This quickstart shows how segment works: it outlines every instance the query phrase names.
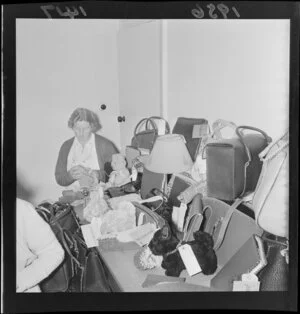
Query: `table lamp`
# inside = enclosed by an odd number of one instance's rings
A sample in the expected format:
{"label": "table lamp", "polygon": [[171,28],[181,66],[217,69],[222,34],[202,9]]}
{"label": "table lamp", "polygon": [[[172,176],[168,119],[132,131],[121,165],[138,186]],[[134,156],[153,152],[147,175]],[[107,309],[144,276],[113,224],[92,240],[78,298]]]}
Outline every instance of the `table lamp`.
{"label": "table lamp", "polygon": [[163,187],[163,192],[165,192],[166,179],[166,175],[169,174],[180,173],[189,170],[193,166],[193,162],[189,153],[187,149],[183,135],[177,134],[167,134],[165,135],[158,136],[154,144],[153,148],[147,161],[145,164],[145,168],[152,172],[157,173],[165,174],[164,178]]}

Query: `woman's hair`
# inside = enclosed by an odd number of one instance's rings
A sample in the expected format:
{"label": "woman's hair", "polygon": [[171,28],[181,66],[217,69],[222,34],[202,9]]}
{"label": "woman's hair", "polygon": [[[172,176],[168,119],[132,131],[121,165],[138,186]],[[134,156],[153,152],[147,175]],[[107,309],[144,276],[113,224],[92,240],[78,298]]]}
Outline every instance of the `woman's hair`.
{"label": "woman's hair", "polygon": [[77,121],[86,121],[90,123],[92,130],[92,132],[96,132],[101,129],[102,126],[101,125],[98,117],[95,113],[88,109],[82,108],[78,108],[74,110],[70,117],[68,121],[68,127],[73,129],[74,125]]}

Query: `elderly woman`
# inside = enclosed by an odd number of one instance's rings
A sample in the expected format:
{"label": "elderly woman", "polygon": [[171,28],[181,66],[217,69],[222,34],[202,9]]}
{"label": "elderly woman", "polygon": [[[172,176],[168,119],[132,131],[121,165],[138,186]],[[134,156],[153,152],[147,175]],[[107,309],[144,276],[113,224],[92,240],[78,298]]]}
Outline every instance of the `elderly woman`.
{"label": "elderly woman", "polygon": [[[72,129],[75,136],[64,142],[60,149],[55,171],[56,182],[62,186],[69,186],[74,189],[78,189],[82,186],[90,185],[100,182],[98,181],[106,182],[108,174],[112,169],[108,168],[112,159],[112,155],[119,152],[115,145],[109,140],[104,137],[97,134],[96,133],[101,127],[98,117],[94,112],[84,108],[77,108],[71,115],[68,122],[68,127]],[[91,183],[91,177],[93,182]]]}

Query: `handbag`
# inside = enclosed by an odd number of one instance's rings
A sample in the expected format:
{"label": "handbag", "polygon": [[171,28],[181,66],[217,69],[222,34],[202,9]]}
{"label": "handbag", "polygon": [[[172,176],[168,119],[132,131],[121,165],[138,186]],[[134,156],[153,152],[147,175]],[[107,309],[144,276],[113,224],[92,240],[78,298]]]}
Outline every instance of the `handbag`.
{"label": "handbag", "polygon": [[137,176],[136,180],[134,181],[129,182],[123,185],[118,187],[113,187],[109,188],[104,192],[110,196],[108,197],[116,197],[125,195],[133,193],[138,193],[141,188],[142,177],[142,173],[138,173]]}
{"label": "handbag", "polygon": [[287,239],[285,238],[275,236],[264,231],[262,238],[267,265],[256,275],[261,283],[260,288],[261,291],[288,291],[288,274],[289,270],[288,263],[289,262],[288,258],[289,248]]}
{"label": "handbag", "polygon": [[224,266],[252,235],[261,235],[263,231],[255,222],[256,221],[236,208],[242,203],[242,199],[237,199],[231,206],[222,201],[214,198],[206,197],[202,197],[200,205],[200,212],[203,216],[203,221],[200,230],[210,233],[214,240],[214,248],[218,257],[219,265]]}
{"label": "handbag", "polygon": [[[207,143],[205,149],[207,157],[206,159],[207,171],[207,196],[216,198],[227,201],[232,201],[239,197],[242,197],[245,193],[254,191],[262,168],[262,163],[257,155],[270,143],[271,139],[264,131],[250,126],[240,126],[236,128],[237,138],[219,140],[214,142]],[[255,131],[261,134],[245,134],[241,132],[246,129]]]}
{"label": "handbag", "polygon": [[193,161],[195,162],[197,149],[199,145],[199,142],[201,142],[202,137],[208,134],[208,122],[206,119],[198,118],[191,118],[179,117],[176,122],[173,129],[172,133],[175,134],[182,134],[184,137],[186,141],[186,146],[188,150]]}
{"label": "handbag", "polygon": [[141,180],[141,185],[140,194],[143,199],[149,198],[148,197],[149,193],[155,188],[156,188],[160,190],[164,190],[165,175],[161,173],[155,173],[149,170],[145,167],[143,170],[143,172]]}
{"label": "handbag", "polygon": [[65,258],[61,265],[48,277],[42,281],[40,285],[43,292],[97,292],[101,291],[105,292],[110,290],[109,284],[107,278],[100,256],[94,253],[95,249],[87,248],[86,244],[82,235],[78,219],[71,205],[58,202],[52,204],[48,202],[44,202],[37,206],[36,210],[44,220],[48,223],[65,251]]}
{"label": "handbag", "polygon": [[[139,122],[136,126],[134,130],[134,135],[131,141],[131,146],[137,148],[142,149],[146,149],[151,151],[155,141],[158,135],[158,129],[156,124],[155,123],[154,119],[161,119],[165,121],[166,133],[166,134],[170,132],[170,128],[168,122],[162,118],[157,116],[153,116],[148,118],[144,118],[141,120]],[[141,127],[144,127],[144,130],[140,130]]]}
{"label": "handbag", "polygon": [[79,244],[78,249],[78,261],[80,262],[80,266],[77,271],[76,275],[72,278],[72,282],[70,286],[69,292],[108,292],[112,291],[110,280],[108,275],[108,271],[96,247],[88,248],[87,247],[84,240],[81,236],[75,235],[76,239]]}
{"label": "handbag", "polygon": [[[188,209],[184,225],[184,231],[181,236],[177,233],[177,237],[185,241],[189,241],[193,240],[193,233],[199,230],[209,233],[213,237],[214,243],[214,250],[216,254],[218,262],[218,268],[215,274],[209,278],[201,274],[197,275],[198,278],[197,283],[202,285],[202,279],[206,286],[223,290],[230,290],[230,280],[232,286],[233,273],[240,274],[248,271],[248,266],[254,266],[258,259],[258,254],[253,255],[245,254],[250,249],[247,244],[246,251],[244,246],[251,237],[256,236],[260,237],[263,231],[255,222],[255,220],[237,209],[242,200],[238,200],[231,206],[220,200],[213,198],[207,197],[197,194],[194,198]],[[233,267],[231,262],[236,254],[239,254],[239,258],[235,259]],[[237,253],[242,250],[242,254]]]}
{"label": "handbag", "polygon": [[[155,211],[140,203],[140,200],[136,201],[130,201],[135,206],[136,212],[136,226],[140,226],[149,223],[154,225],[157,230],[161,228],[166,224],[166,220]],[[138,244],[132,241],[128,242],[121,242],[116,238],[108,238],[99,240],[99,249],[102,251],[123,251],[128,249],[130,250],[139,248]],[[146,201],[150,201],[150,199]]]}
{"label": "handbag", "polygon": [[48,277],[40,283],[41,289],[44,292],[69,292],[70,290],[72,280],[80,266],[77,256],[78,248],[77,244],[73,236],[79,229],[79,224],[71,205],[58,202],[52,204],[48,202],[45,202],[38,205],[36,209],[38,213],[50,226],[56,237],[64,249],[65,253],[65,257],[61,265],[52,272],[49,277]]}
{"label": "handbag", "polygon": [[189,188],[192,188],[196,183],[196,181],[189,176],[188,173],[176,173],[178,174],[173,174],[170,179],[167,186],[168,202],[170,206],[175,206],[179,207],[181,202],[183,202],[187,204],[191,202],[193,197],[189,198],[185,197],[184,196],[179,198],[180,195]]}
{"label": "handbag", "polygon": [[266,231],[277,236],[288,238],[289,236],[289,201],[288,197],[289,175],[289,132],[287,131],[278,139],[273,142],[260,153],[259,157],[262,163],[262,169],[253,197],[251,205],[253,209],[256,221],[259,226]]}
{"label": "handbag", "polygon": [[214,121],[212,125],[212,130],[209,129],[208,134],[203,136],[198,145],[196,155],[196,159],[194,164],[191,170],[191,174],[193,178],[201,185],[202,194],[207,195],[206,186],[206,156],[205,147],[207,143],[209,143],[224,139],[223,134],[222,136],[221,130],[225,128],[229,128],[234,131],[234,135],[237,127],[235,123],[223,119],[219,119]]}

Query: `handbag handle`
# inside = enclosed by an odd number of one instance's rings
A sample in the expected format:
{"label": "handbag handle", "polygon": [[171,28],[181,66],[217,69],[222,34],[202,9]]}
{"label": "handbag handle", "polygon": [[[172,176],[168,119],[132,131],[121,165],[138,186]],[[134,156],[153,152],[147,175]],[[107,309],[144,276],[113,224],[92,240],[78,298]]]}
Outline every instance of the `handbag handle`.
{"label": "handbag handle", "polygon": [[270,143],[272,139],[263,131],[260,129],[254,127],[246,126],[238,126],[236,129],[236,133],[238,136],[245,149],[247,156],[250,162],[252,160],[250,151],[246,144],[245,143],[243,139],[243,135],[241,131],[241,129],[247,129],[259,132],[260,133],[265,137],[266,141],[268,144]]}
{"label": "handbag handle", "polygon": [[59,226],[59,228],[61,232],[61,237],[63,244],[64,249],[65,249],[69,256],[80,269],[83,269],[83,267],[79,261],[78,261],[76,257],[74,257],[74,256],[70,250],[68,245],[66,241],[66,235],[68,238],[68,234],[67,231]]}
{"label": "handbag handle", "polygon": [[218,119],[213,122],[211,131],[210,127],[208,123],[208,128],[209,132],[208,135],[202,137],[201,141],[200,142],[196,151],[196,157],[199,153],[201,153],[201,157],[202,159],[206,159],[205,151],[206,145],[208,142],[216,136],[216,139],[223,139],[222,134],[221,136],[220,130],[226,127],[230,127],[235,130],[237,128],[236,124],[230,121],[225,120],[221,119]]}
{"label": "handbag handle", "polygon": [[142,212],[146,213],[149,216],[153,219],[155,223],[157,228],[162,228],[165,224],[166,223],[164,219],[159,215],[147,207],[137,202],[133,201],[132,200],[132,204]]}
{"label": "handbag handle", "polygon": [[[165,123],[165,134],[169,134],[170,132],[170,127],[168,121],[163,118],[159,116],[150,116],[152,117],[148,118],[148,120],[155,119],[159,119],[164,121]],[[146,124],[146,129],[148,129],[148,122],[150,121],[147,121]],[[155,123],[154,120],[153,122]]]}
{"label": "handbag handle", "polygon": [[148,118],[143,118],[136,126],[134,132],[135,137],[137,134],[137,132],[140,126],[144,123],[145,123],[146,127],[147,130],[147,125],[149,121],[152,127],[152,130],[153,128],[156,132],[157,134],[157,127],[154,121]]}
{"label": "handbag handle", "polygon": [[249,126],[238,126],[236,129],[236,133],[238,136],[243,146],[244,146],[247,157],[248,160],[246,162],[244,168],[244,187],[242,192],[240,195],[240,197],[244,194],[246,189],[247,169],[249,165],[252,160],[252,157],[249,149],[245,143],[243,137],[243,133],[242,135],[241,129],[247,129],[251,130],[256,131],[262,134],[266,140],[268,144],[270,143],[272,139],[263,131],[257,128]]}
{"label": "handbag handle", "polygon": [[216,136],[217,136],[218,139],[222,139],[223,138],[220,132],[220,130],[226,127],[230,127],[235,130],[236,130],[237,126],[236,124],[230,121],[225,120],[221,119],[217,119],[217,120],[213,122],[212,126],[212,130],[211,137]]}
{"label": "handbag handle", "polygon": [[[286,132],[267,146],[259,155],[261,161],[273,159],[272,158],[275,156],[279,153],[289,145],[289,138],[288,140],[289,131]],[[268,153],[275,145],[279,145],[278,149],[268,156],[266,156]],[[279,142],[283,141],[282,142],[282,143]]]}
{"label": "handbag handle", "polygon": [[[222,217],[219,221],[221,222],[221,226],[219,232],[215,241],[214,242],[214,250],[218,250],[223,242],[223,241],[225,237],[228,226],[234,212],[237,208],[243,201],[243,199],[237,198],[234,202],[228,209],[224,217]],[[210,213],[209,219],[212,214],[212,210],[211,206],[208,205],[204,207],[203,212],[204,213],[208,208],[211,212]]]}

